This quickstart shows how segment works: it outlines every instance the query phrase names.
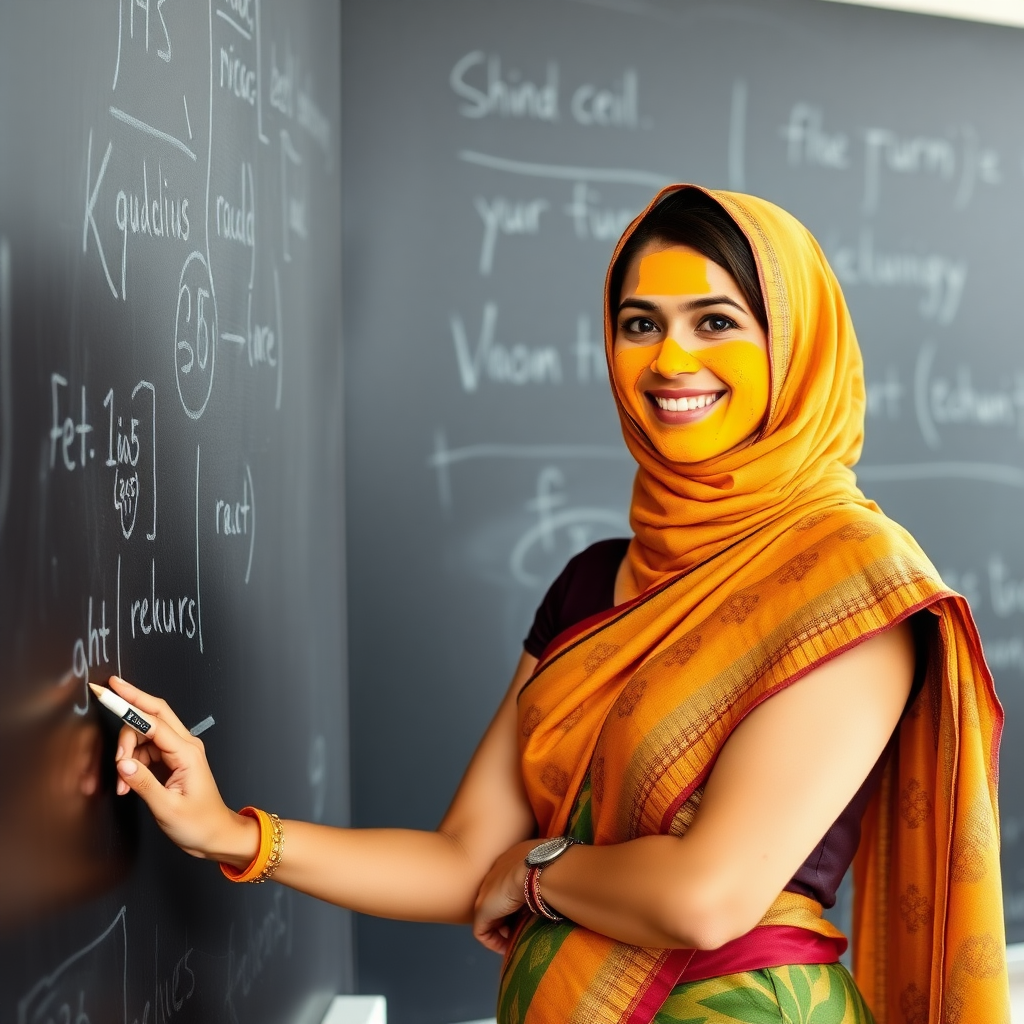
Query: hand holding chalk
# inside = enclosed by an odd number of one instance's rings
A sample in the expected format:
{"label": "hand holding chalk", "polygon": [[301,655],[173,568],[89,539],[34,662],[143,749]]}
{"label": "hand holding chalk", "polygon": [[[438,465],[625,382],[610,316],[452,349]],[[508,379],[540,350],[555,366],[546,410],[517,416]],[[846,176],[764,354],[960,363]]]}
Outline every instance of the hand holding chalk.
{"label": "hand holding chalk", "polygon": [[[119,776],[117,791],[122,795],[133,789],[148,805],[158,825],[176,844],[193,856],[221,861],[240,868],[250,863],[259,846],[259,826],[251,819],[236,814],[224,804],[206,758],[203,741],[191,735],[166,702],[114,676],[110,678],[110,690],[93,686],[99,700],[125,722],[119,737],[116,757]],[[159,765],[169,773],[162,783],[151,769]]]}

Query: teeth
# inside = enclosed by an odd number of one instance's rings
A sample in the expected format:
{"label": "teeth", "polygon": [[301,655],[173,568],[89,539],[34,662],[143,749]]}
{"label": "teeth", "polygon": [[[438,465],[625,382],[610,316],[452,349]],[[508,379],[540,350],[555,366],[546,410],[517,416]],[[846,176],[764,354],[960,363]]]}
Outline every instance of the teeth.
{"label": "teeth", "polygon": [[656,396],[655,400],[660,408],[666,411],[689,411],[706,408],[719,399],[719,394],[708,394],[685,398],[665,398]]}

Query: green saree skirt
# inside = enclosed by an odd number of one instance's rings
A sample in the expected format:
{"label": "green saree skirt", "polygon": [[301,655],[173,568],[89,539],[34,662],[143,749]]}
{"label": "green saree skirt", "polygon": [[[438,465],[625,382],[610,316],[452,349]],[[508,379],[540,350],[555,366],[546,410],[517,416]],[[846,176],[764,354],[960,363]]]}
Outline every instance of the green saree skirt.
{"label": "green saree skirt", "polygon": [[840,964],[823,965],[787,966],[739,973],[679,985],[674,989],[654,1019],[654,1024],[797,1024],[874,1024],[874,1018],[864,1002],[849,972]]}

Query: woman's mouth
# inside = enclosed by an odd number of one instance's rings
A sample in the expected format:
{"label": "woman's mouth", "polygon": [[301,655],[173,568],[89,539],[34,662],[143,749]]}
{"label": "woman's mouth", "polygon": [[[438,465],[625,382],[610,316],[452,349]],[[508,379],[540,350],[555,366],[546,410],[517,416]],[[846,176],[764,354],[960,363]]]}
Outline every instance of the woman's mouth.
{"label": "woman's mouth", "polygon": [[691,423],[703,418],[717,403],[725,395],[727,391],[702,391],[688,390],[672,392],[663,391],[655,392],[647,392],[646,396],[659,420],[671,424]]}

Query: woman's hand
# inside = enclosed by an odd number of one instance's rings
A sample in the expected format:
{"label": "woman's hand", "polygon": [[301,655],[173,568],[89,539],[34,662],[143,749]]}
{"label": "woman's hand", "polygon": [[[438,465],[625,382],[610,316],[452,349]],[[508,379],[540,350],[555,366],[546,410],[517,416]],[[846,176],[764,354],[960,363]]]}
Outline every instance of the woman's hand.
{"label": "woman's hand", "polygon": [[113,675],[109,681],[113,690],[138,708],[154,721],[153,728],[143,737],[127,726],[121,729],[116,757],[119,776],[117,791],[121,796],[133,790],[146,802],[159,826],[176,844],[193,856],[221,861],[239,868],[245,868],[257,854],[260,839],[258,822],[231,811],[223,802],[207,761],[202,741],[191,735],[164,700],[155,697]]}
{"label": "woman's hand", "polygon": [[474,905],[473,933],[475,938],[492,951],[504,954],[508,945],[511,929],[507,918],[518,911],[525,903],[524,887],[528,869],[525,863],[525,856],[539,843],[536,838],[516,844],[499,857],[483,880]]}

